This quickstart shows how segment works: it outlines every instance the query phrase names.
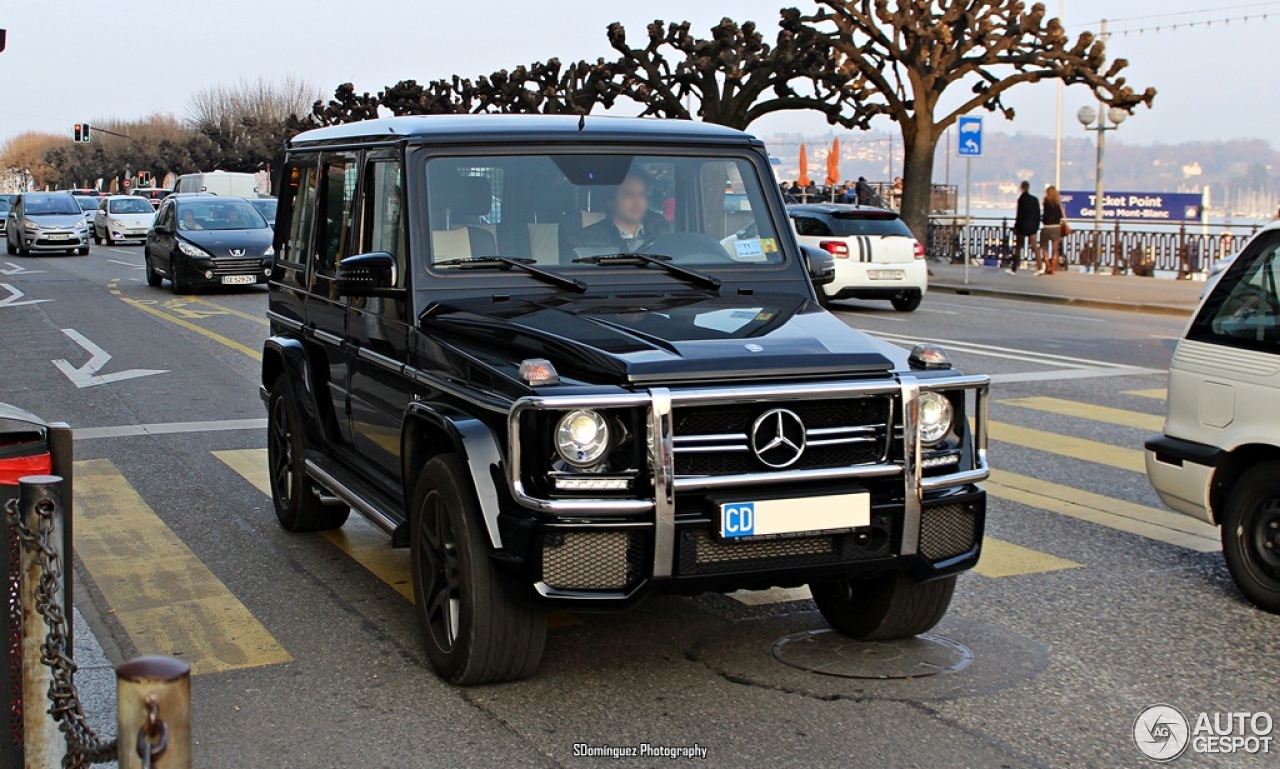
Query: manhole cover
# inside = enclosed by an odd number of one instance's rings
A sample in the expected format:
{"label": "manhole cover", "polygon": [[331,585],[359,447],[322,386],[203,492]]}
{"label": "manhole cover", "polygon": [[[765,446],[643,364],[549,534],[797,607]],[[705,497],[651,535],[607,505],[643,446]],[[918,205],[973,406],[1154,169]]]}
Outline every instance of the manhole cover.
{"label": "manhole cover", "polygon": [[928,635],[893,641],[858,641],[828,628],[797,633],[783,637],[773,644],[772,653],[776,659],[792,667],[829,676],[862,679],[913,679],[954,672],[965,668],[973,659],[972,652],[965,646],[949,639]]}

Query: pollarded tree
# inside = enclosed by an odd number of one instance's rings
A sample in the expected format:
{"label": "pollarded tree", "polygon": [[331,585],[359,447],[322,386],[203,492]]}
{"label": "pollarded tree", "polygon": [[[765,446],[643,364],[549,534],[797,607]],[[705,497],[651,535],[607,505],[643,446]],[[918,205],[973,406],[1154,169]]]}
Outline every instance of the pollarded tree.
{"label": "pollarded tree", "polygon": [[926,228],[936,145],[960,116],[982,109],[1001,112],[1011,120],[1015,113],[1003,100],[1010,89],[1021,84],[1055,79],[1088,87],[1103,103],[1130,111],[1142,104],[1150,105],[1156,90],[1134,91],[1120,74],[1127,65],[1125,58],[1107,62],[1104,40],[1086,30],[1072,40],[1057,18],[1047,18],[1044,3],[1027,4],[1018,0],[817,0],[820,10],[804,18],[800,41],[831,49],[838,55],[834,64],[847,82],[845,104],[852,104],[857,112],[841,121],[861,126],[880,115],[898,122],[904,138],[903,217],[922,240]]}

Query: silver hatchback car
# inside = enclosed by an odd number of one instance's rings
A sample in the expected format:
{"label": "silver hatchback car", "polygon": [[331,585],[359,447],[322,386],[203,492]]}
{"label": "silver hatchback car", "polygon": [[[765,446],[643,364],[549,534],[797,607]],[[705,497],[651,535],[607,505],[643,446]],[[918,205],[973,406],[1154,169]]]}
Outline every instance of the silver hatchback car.
{"label": "silver hatchback car", "polygon": [[9,212],[5,232],[7,253],[25,255],[35,252],[63,252],[84,255],[89,254],[89,232],[82,210],[72,195],[66,192],[27,192],[18,196]]}

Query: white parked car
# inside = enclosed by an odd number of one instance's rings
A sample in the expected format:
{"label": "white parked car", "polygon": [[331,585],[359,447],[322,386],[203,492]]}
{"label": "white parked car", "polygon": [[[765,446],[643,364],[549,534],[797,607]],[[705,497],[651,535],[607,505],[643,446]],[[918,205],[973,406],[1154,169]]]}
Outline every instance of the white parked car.
{"label": "white parked car", "polygon": [[1176,349],[1170,368],[1167,417],[1163,434],[1146,441],[1146,467],[1151,484],[1167,506],[1220,527],[1225,560],[1233,579],[1248,599],[1265,610],[1280,613],[1280,226],[1277,222],[1260,231],[1232,261],[1206,296]]}
{"label": "white parked car", "polygon": [[870,299],[889,300],[897,311],[910,312],[918,308],[928,286],[928,271],[924,260],[925,250],[895,211],[875,207],[825,203],[787,206],[798,240],[803,245],[817,247],[832,254],[836,263],[835,279],[820,291],[826,301],[841,299]]}
{"label": "white parked car", "polygon": [[155,219],[156,214],[147,198],[130,195],[114,195],[103,199],[96,211],[92,226],[94,241],[100,245],[105,242],[110,245],[120,242],[145,242],[147,234]]}

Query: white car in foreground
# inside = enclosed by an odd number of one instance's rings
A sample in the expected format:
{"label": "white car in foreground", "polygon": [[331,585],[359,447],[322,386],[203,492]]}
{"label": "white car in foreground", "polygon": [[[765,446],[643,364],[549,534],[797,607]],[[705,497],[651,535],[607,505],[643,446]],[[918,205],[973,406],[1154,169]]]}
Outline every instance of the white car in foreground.
{"label": "white car in foreground", "polygon": [[787,206],[799,243],[827,251],[835,258],[835,280],[822,288],[825,300],[858,299],[889,300],[897,311],[910,312],[918,308],[928,286],[928,270],[924,260],[925,250],[895,211],[875,207],[824,203]]}
{"label": "white car in foreground", "polygon": [[1227,568],[1243,594],[1260,608],[1280,614],[1280,407],[1280,252],[1280,226],[1277,222],[1260,231],[1236,257],[1211,288],[1176,349],[1170,366],[1167,415],[1163,433],[1146,441],[1146,468],[1150,482],[1164,503],[1171,508],[1219,527]]}
{"label": "white car in foreground", "polygon": [[94,241],[100,245],[105,242],[110,245],[120,242],[145,242],[149,230],[154,222],[156,213],[147,198],[130,195],[114,195],[103,199],[96,212],[92,225]]}

